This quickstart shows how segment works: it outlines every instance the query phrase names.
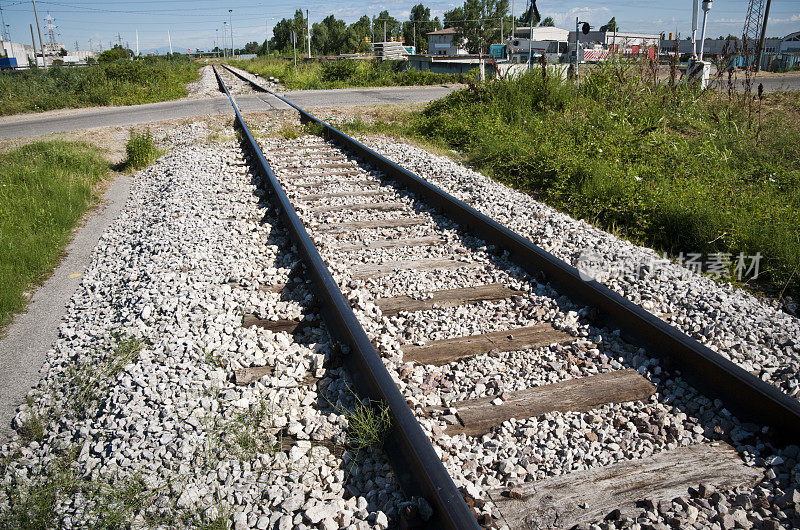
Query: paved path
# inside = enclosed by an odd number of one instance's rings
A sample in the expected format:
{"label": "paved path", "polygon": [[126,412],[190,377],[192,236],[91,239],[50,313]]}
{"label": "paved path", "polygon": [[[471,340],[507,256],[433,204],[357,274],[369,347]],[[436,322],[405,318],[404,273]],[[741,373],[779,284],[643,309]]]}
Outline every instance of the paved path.
{"label": "paved path", "polygon": [[37,384],[41,377],[39,372],[47,352],[52,346],[58,335],[58,329],[67,304],[81,280],[80,276],[89,264],[92,252],[105,230],[118,216],[127,200],[131,185],[131,178],[122,174],[116,178],[104,195],[103,205],[91,215],[83,227],[78,230],[66,250],[66,256],[50,277],[34,294],[28,306],[28,311],[17,315],[7,330],[7,334],[0,342],[0,443],[9,437],[12,431],[10,424],[18,406],[27,392]]}
{"label": "paved path", "polygon": [[[209,98],[180,100],[142,105],[70,111],[65,115],[26,116],[22,119],[0,119],[0,139],[34,136],[106,126],[129,126],[165,120],[195,116],[233,113],[226,96]],[[357,89],[299,91],[288,91],[282,94],[295,103],[305,108],[343,106],[376,105],[392,103],[411,103],[424,102],[439,98],[453,91],[457,87],[432,86],[428,87],[400,87]],[[234,97],[243,113],[268,111],[291,108],[268,94],[248,94]]]}
{"label": "paved path", "polygon": [[[763,77],[759,76],[752,82],[752,90],[755,94],[759,83],[764,84],[764,93],[769,93],[779,91],[795,91],[800,90],[800,74],[795,75],[788,74],[784,76],[774,77]],[[744,81],[739,73],[739,79],[736,84],[737,91],[744,92]],[[726,80],[723,78],[721,89],[726,90],[727,88]]]}

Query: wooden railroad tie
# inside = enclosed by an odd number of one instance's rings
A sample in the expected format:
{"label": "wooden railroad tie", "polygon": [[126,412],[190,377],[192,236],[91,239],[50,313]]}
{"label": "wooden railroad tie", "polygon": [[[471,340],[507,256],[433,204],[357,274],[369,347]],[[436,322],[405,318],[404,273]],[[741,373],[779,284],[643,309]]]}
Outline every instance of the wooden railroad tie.
{"label": "wooden railroad tie", "polygon": [[[295,180],[310,178],[346,177],[348,176],[357,177],[359,176],[364,177],[364,171],[351,168],[349,169],[343,169],[329,170],[322,172],[299,172],[284,170],[282,169],[278,179]],[[308,168],[316,170],[320,168]]]}
{"label": "wooden railroad tie", "polygon": [[461,424],[446,427],[445,433],[449,435],[465,434],[471,436],[486,434],[492,428],[512,418],[524,419],[550,412],[585,412],[609,403],[621,403],[633,401],[646,401],[655,391],[655,387],[634,369],[625,369],[616,371],[539,386],[517,391],[509,391],[502,394],[502,403],[497,405],[492,403],[498,396],[483,397],[451,403]]}
{"label": "wooden railroad tie", "polygon": [[538,348],[555,344],[567,344],[575,341],[574,337],[562,331],[554,329],[550,324],[538,324],[532,326],[463,337],[459,337],[434,341],[421,346],[408,346],[403,348],[403,356],[405,363],[409,361],[437,366],[497,350],[503,352]]}
{"label": "wooden railroad tie", "polygon": [[368,249],[409,247],[416,246],[426,246],[431,245],[442,244],[446,241],[439,236],[426,236],[415,238],[404,238],[382,239],[374,240],[367,242],[345,242],[335,241],[324,246],[339,251],[354,251]]}
{"label": "wooden railroad tie", "polygon": [[337,205],[327,205],[308,208],[307,211],[311,213],[327,213],[347,211],[361,211],[365,210],[382,211],[393,211],[402,210],[410,206],[404,203],[395,201],[387,201],[389,202],[366,203],[347,204]]}
{"label": "wooden railroad tie", "polygon": [[251,327],[253,326],[268,330],[276,333],[281,332],[286,332],[290,334],[296,333],[304,327],[317,323],[318,321],[287,319],[269,320],[265,319],[261,319],[251,314],[244,315],[242,327]]}
{"label": "wooden railroad tie", "polygon": [[339,223],[321,224],[315,227],[311,227],[312,231],[326,232],[331,233],[342,233],[360,229],[394,228],[423,225],[429,222],[428,219],[416,217],[417,218],[384,219],[361,221]]}
{"label": "wooden railroad tie", "polygon": [[361,279],[374,278],[393,274],[398,271],[407,270],[423,271],[438,270],[451,270],[463,268],[478,268],[490,265],[483,262],[466,262],[445,258],[423,258],[415,260],[392,261],[378,264],[364,264],[351,267],[351,275],[353,279]]}
{"label": "wooden railroad tie", "polygon": [[377,180],[368,180],[336,182],[331,182],[326,180],[318,181],[311,182],[293,182],[292,186],[296,188],[324,188],[334,184],[341,184],[345,183],[360,187],[372,187],[377,189],[380,185]]}
{"label": "wooden railroad tie", "polygon": [[471,304],[475,304],[485,301],[497,301],[509,298],[514,295],[521,295],[525,293],[507,287],[501,284],[490,284],[480,286],[459,288],[432,292],[432,298],[422,300],[414,299],[406,295],[379,299],[375,302],[380,308],[383,316],[394,316],[403,311],[413,312],[432,309],[436,307],[454,307]]}
{"label": "wooden railroad tie", "polygon": [[342,197],[375,197],[386,196],[392,194],[391,190],[383,189],[375,189],[371,190],[347,191],[307,194],[297,197],[303,201],[315,201],[323,199]]}
{"label": "wooden railroad tie", "polygon": [[734,449],[724,442],[712,442],[683,447],[637,460],[625,461],[603,467],[569,473],[519,485],[510,498],[508,487],[489,494],[503,516],[504,522],[512,528],[566,528],[603,519],[615,509],[629,514],[635,509],[636,503],[646,499],[668,502],[678,497],[688,497],[688,489],[704,483],[720,489],[731,489],[737,487],[752,487],[763,478],[763,470],[745,465]]}

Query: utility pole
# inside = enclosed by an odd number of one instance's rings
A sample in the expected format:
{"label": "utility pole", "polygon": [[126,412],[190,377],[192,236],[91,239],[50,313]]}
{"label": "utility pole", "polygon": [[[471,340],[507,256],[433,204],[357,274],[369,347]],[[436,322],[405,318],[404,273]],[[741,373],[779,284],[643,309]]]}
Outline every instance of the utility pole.
{"label": "utility pole", "polygon": [[311,27],[309,15],[309,11],[307,8],[306,12],[307,38],[308,54],[308,58],[311,58],[311,35],[310,33]]}
{"label": "utility pole", "polygon": [[530,17],[530,23],[529,44],[528,67],[528,71],[531,71],[532,67],[532,44],[533,34],[534,18],[533,1],[531,2]]}
{"label": "utility pole", "polygon": [[33,28],[31,23],[30,25],[30,29],[32,41],[32,46],[34,58],[34,66],[38,66],[37,62],[36,61],[36,44],[34,36],[34,33]]}
{"label": "utility pole", "polygon": [[516,31],[516,19],[514,9],[514,0],[512,0],[511,5],[512,28],[511,36],[512,40]]}
{"label": "utility pole", "polygon": [[122,46],[122,42],[120,33],[118,31],[118,36],[117,34],[118,40],[118,44],[121,48]]}
{"label": "utility pole", "polygon": [[292,35],[291,33],[292,38],[294,57],[294,64],[295,76],[297,73],[297,53],[296,49],[297,33],[295,30],[292,30]]}
{"label": "utility pole", "polygon": [[234,41],[232,25],[232,9],[229,9],[229,23],[230,29],[231,45],[232,51],[231,53],[233,58],[235,59],[235,54]]}
{"label": "utility pole", "polygon": [[578,82],[579,76],[578,78],[579,70],[579,36],[580,32],[579,29],[579,19],[580,18],[576,17],[575,48],[575,55],[574,72],[576,83]]}
{"label": "utility pole", "polygon": [[386,22],[384,19],[383,26],[384,37],[383,41],[386,42]]}
{"label": "utility pole", "polygon": [[692,59],[695,60],[697,59],[697,34],[698,24],[699,4],[699,0],[693,0],[692,28]]}
{"label": "utility pole", "polygon": [[[41,32],[40,25],[38,17],[38,12],[36,6],[36,1],[32,0],[37,27],[43,62],[43,66],[46,70],[47,66],[44,45]],[[35,50],[35,43],[34,48]]]}
{"label": "utility pole", "polygon": [[138,27],[136,30],[136,56],[138,57],[140,54],[139,48],[139,44]]}
{"label": "utility pole", "polygon": [[223,56],[226,61],[227,59],[227,41],[226,32],[227,22],[223,20]]}
{"label": "utility pole", "polygon": [[217,58],[219,54],[218,43],[218,28],[217,29],[216,27],[215,32],[214,46],[216,53]]}
{"label": "utility pole", "polygon": [[172,47],[170,30],[168,28],[168,39],[169,45],[170,55],[173,55],[173,51]]}
{"label": "utility pole", "polygon": [[755,71],[758,72],[760,68],[764,45],[767,25],[771,2],[771,0],[766,0],[766,4],[762,23],[761,34],[758,43],[757,47],[756,56]]}
{"label": "utility pole", "polygon": [[5,22],[2,7],[0,7],[0,21],[2,24],[2,33],[3,39],[1,40],[9,41],[10,43],[10,37],[8,31],[8,26]]}

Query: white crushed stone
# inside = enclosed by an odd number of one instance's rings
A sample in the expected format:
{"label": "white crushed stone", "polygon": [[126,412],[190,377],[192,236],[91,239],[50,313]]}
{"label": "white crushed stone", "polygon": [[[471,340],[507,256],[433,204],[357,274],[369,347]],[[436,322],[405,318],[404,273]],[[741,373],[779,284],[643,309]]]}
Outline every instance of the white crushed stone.
{"label": "white crushed stone", "polygon": [[[209,132],[203,123],[168,130],[170,152],[149,168],[136,175],[131,197],[122,214],[102,237],[62,323],[59,338],[48,353],[42,380],[13,421],[20,435],[0,449],[4,473],[0,480],[0,518],[8,512],[17,492],[39,487],[56,475],[55,462],[64,462],[68,471],[86,482],[76,493],[61,492],[50,524],[66,528],[92,526],[103,508],[115,510],[107,495],[84,495],[88,483],[118,493],[136,484],[142,486],[128,515],[133,526],[192,526],[222,518],[230,528],[386,528],[404,501],[383,453],[371,449],[341,453],[347,437],[348,419],[341,411],[356,400],[343,369],[326,367],[337,348],[322,327],[314,326],[297,336],[241,326],[243,313],[254,312],[271,319],[297,317],[311,299],[292,269],[297,260],[289,251],[283,233],[272,230],[272,219],[235,144],[203,144]],[[273,366],[273,373],[244,387],[232,384],[233,370],[249,366]],[[284,299],[281,295],[258,290],[287,279],[301,285]],[[119,340],[134,340],[142,345],[141,351],[120,361]],[[42,433],[30,439],[32,419],[42,418]]]}

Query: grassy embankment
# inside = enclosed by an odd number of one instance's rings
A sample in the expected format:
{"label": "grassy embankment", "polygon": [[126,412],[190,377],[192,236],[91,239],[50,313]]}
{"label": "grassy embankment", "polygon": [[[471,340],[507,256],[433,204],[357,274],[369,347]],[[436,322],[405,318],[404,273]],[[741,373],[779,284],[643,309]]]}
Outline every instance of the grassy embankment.
{"label": "grassy embankment", "polygon": [[24,291],[42,280],[54,267],[71,235],[71,231],[89,206],[95,202],[94,186],[108,175],[109,167],[95,147],[85,144],[60,141],[47,141],[34,143],[0,155],[0,331],[25,304]]}
{"label": "grassy embankment", "polygon": [[298,62],[296,74],[293,61],[271,57],[260,57],[255,59],[243,61],[229,61],[231,65],[264,77],[277,77],[287,89],[324,89],[358,87],[403,86],[426,85],[448,83],[458,83],[474,80],[475,76],[471,74],[440,74],[410,69],[405,71],[405,61],[352,60],[348,59],[331,62],[312,61],[308,62]]}
{"label": "grassy embankment", "polygon": [[186,85],[198,78],[199,64],[187,59],[144,58],[136,61],[125,60],[85,67],[53,67],[46,70],[40,69],[0,74],[0,114],[5,115],[25,112],[93,106],[142,104],[177,99],[187,95]]}
{"label": "grassy embankment", "polygon": [[617,64],[598,68],[578,89],[571,83],[549,77],[545,82],[538,71],[515,81],[495,80],[430,103],[422,112],[400,113],[394,122],[354,123],[342,127],[352,132],[385,132],[413,137],[433,145],[458,150],[468,163],[495,179],[526,192],[564,212],[676,257],[680,253],[729,253],[762,254],[760,283],[774,292],[800,294],[800,93],[766,95],[749,109],[741,95],[695,91],[683,86],[653,85],[634,73],[635,68]]}

